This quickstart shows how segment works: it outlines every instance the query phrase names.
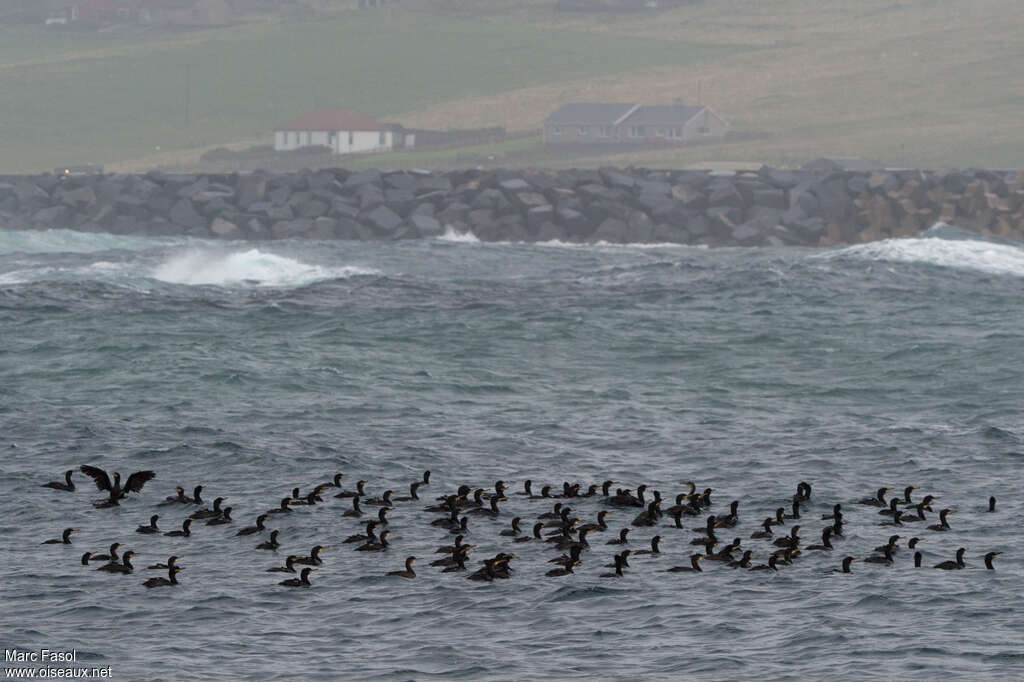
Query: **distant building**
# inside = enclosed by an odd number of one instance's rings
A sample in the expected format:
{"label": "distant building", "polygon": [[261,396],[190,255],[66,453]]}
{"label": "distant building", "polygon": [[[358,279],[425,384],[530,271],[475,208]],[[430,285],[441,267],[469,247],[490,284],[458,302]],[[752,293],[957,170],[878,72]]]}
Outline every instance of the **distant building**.
{"label": "distant building", "polygon": [[233,20],[232,7],[224,0],[142,0],[138,14],[140,23],[151,25],[190,26],[223,26],[231,24]]}
{"label": "distant building", "polygon": [[397,147],[413,147],[415,137],[406,134],[400,125],[382,122],[361,113],[341,108],[317,110],[294,119],[276,128],[274,147],[275,151],[290,151],[304,147],[317,146],[327,147],[337,154],[389,151]]}
{"label": "distant building", "polygon": [[569,144],[620,144],[625,143],[670,144],[683,144],[723,138],[730,127],[727,122],[706,106],[686,106],[682,104],[652,106],[624,103],[572,103],[564,105],[544,120],[544,143],[548,145]]}

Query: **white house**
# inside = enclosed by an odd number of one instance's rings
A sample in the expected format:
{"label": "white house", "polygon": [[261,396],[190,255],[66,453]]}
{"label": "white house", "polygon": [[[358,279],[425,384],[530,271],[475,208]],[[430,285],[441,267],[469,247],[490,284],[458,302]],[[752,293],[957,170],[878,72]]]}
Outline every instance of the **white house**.
{"label": "white house", "polygon": [[389,151],[396,147],[412,147],[414,139],[412,135],[403,135],[401,125],[383,123],[361,113],[341,108],[317,110],[294,119],[276,128],[274,145],[275,151],[288,151],[309,146],[322,146],[330,148],[336,154]]}

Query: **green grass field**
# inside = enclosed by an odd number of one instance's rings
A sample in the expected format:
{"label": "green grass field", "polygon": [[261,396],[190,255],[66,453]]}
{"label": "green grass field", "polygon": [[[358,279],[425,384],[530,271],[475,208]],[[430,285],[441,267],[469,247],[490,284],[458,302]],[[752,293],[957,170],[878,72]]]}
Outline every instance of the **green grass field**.
{"label": "green grass field", "polygon": [[659,65],[684,65],[740,52],[744,47],[625,37],[610,41],[604,36],[576,30],[551,30],[507,21],[454,19],[404,13],[393,16],[350,12],[316,23],[252,23],[224,29],[170,33],[86,34],[48,31],[40,27],[0,29],[0,172],[35,172],[73,163],[109,163],[177,149],[188,149],[259,139],[269,144],[274,125],[316,108],[342,106],[401,122],[402,114],[461,98],[490,95],[537,85],[627,72]]}

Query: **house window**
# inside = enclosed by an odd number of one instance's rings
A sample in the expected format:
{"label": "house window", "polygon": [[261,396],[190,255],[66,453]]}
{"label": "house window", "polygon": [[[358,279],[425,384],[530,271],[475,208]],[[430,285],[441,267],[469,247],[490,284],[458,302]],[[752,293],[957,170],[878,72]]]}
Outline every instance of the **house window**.
{"label": "house window", "polygon": [[560,135],[562,134],[562,130],[560,126],[556,126],[552,127],[552,134],[555,135]]}
{"label": "house window", "polygon": [[304,139],[304,144],[308,146],[311,142],[311,133],[307,131],[303,133]]}
{"label": "house window", "polygon": [[699,127],[698,132],[703,135],[710,135],[711,131],[709,127],[705,125]]}
{"label": "house window", "polygon": [[379,133],[379,146],[383,147],[386,146],[386,133],[382,131],[382,132]]}
{"label": "house window", "polygon": [[353,131],[349,131],[348,136],[348,144],[351,148],[354,144],[354,133]]}
{"label": "house window", "polygon": [[599,137],[606,138],[610,137],[611,133],[611,126],[599,126],[598,133]]}
{"label": "house window", "polygon": [[290,135],[291,145],[294,146],[298,146],[298,135],[300,135],[296,132],[291,132]]}
{"label": "house window", "polygon": [[578,135],[581,136],[586,136],[588,133],[588,128],[585,126],[579,126],[578,129]]}
{"label": "house window", "polygon": [[658,131],[658,136],[662,137],[666,137],[667,136],[667,132],[665,128],[659,128]]}
{"label": "house window", "polygon": [[629,137],[644,137],[644,126],[630,126],[629,131]]}

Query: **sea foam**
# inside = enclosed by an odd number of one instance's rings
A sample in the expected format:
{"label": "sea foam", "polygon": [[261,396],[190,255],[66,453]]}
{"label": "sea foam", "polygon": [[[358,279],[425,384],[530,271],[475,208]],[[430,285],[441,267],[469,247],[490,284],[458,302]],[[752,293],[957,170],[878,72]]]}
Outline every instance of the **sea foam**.
{"label": "sea foam", "polygon": [[277,287],[284,286],[300,286],[320,281],[363,275],[380,274],[378,270],[355,266],[329,267],[307,264],[291,258],[254,249],[232,252],[204,249],[194,249],[174,255],[154,269],[152,277],[158,280],[174,284],[228,286],[253,285]]}
{"label": "sea foam", "polygon": [[816,256],[830,260],[850,257],[873,261],[928,264],[943,267],[972,270],[1002,275],[1024,276],[1024,250],[1015,246],[979,240],[927,238],[911,238],[907,239],[893,239],[845,247]]}

